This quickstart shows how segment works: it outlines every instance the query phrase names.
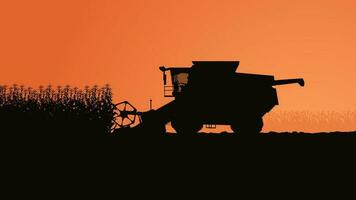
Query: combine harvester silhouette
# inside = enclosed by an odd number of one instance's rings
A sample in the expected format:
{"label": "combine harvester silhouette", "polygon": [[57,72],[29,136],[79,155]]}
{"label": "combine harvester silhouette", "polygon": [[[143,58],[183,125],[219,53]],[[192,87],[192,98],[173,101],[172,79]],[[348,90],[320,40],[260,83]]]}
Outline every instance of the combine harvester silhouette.
{"label": "combine harvester silhouette", "polygon": [[[204,124],[213,129],[217,125],[230,125],[232,130],[236,133],[248,135],[256,135],[262,130],[263,124],[263,116],[271,110],[274,106],[278,105],[278,99],[276,90],[273,86],[297,83],[301,86],[304,86],[304,80],[300,78],[294,79],[275,80],[274,76],[268,75],[241,73],[235,73],[240,61],[193,61],[192,67],[158,67],[163,72],[164,92],[164,96],[174,98],[174,100],[156,110],[151,110],[144,112],[138,112],[136,108],[127,101],[116,104],[116,110],[113,131],[118,133],[123,130],[129,130],[138,117],[140,122],[135,128],[151,132],[161,133],[165,133],[165,126],[169,121],[178,134],[189,134],[198,132]],[[170,77],[171,85],[167,85],[167,71],[170,71]]]}

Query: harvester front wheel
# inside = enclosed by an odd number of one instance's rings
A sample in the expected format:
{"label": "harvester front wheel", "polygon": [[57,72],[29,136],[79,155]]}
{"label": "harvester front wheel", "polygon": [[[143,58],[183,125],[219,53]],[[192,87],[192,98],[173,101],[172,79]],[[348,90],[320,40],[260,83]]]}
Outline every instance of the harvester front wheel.
{"label": "harvester front wheel", "polygon": [[245,121],[234,124],[231,125],[231,129],[232,129],[234,133],[236,133],[250,136],[259,134],[262,130],[263,126],[263,119],[259,117],[259,118],[252,119],[246,120]]}
{"label": "harvester front wheel", "polygon": [[203,124],[202,124],[198,122],[194,122],[186,120],[173,120],[171,123],[172,127],[175,129],[178,134],[185,134],[183,135],[189,134],[196,133],[203,128]]}

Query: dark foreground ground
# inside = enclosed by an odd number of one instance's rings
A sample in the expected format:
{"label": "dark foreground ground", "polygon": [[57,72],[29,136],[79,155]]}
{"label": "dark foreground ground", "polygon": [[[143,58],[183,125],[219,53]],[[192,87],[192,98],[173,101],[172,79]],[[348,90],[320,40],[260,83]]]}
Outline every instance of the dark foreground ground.
{"label": "dark foreground ground", "polygon": [[31,132],[25,132],[8,131],[2,134],[2,145],[20,151],[30,151],[38,148],[42,148],[43,152],[50,151],[54,151],[59,152],[83,150],[90,151],[104,151],[108,150],[112,153],[121,153],[123,149],[127,155],[135,152],[148,153],[152,151],[160,154],[165,153],[170,154],[169,150],[184,153],[185,152],[204,151],[209,152],[217,152],[227,154],[252,153],[262,153],[271,151],[275,151],[279,154],[284,153],[307,153],[311,154],[314,152],[335,152],[346,151],[343,153],[356,153],[356,132],[305,133],[301,132],[286,132],[280,133],[274,132],[264,133],[254,136],[246,134],[242,135],[231,133],[203,133],[183,134],[183,135],[172,133],[155,133],[147,131],[143,131],[127,130],[109,135],[87,130],[83,133],[79,131],[73,132],[64,132],[53,130],[39,133]]}
{"label": "dark foreground ground", "polygon": [[[268,187],[270,192],[278,194],[282,191],[293,189],[292,196],[310,191],[315,192],[315,187],[322,185],[324,194],[327,187],[335,188],[353,185],[356,155],[356,132],[340,133],[342,132],[313,134],[299,133],[266,133],[253,137],[244,137],[240,135],[227,133],[223,134],[195,134],[191,136],[183,136],[172,134],[167,134],[163,136],[148,132],[130,132],[130,133],[112,136],[106,136],[91,134],[87,137],[82,134],[70,133],[62,133],[37,135],[33,133],[3,136],[1,143],[1,149],[2,181],[15,190],[12,195],[18,194],[20,188],[23,193],[41,195],[47,192],[55,196],[68,193],[91,194],[104,186],[104,193],[99,193],[99,198],[108,193],[120,196],[127,193],[129,188],[133,190],[129,195],[134,197],[140,194],[146,197],[153,192],[160,194],[164,191],[170,191],[170,195],[174,196],[187,192],[187,188],[200,195],[216,191],[218,187],[223,189],[225,193],[219,193],[218,197],[228,192],[238,196],[248,188],[256,191],[248,194],[252,197],[260,193],[262,188]],[[197,188],[202,186],[205,188],[201,194]]]}
{"label": "dark foreground ground", "polygon": [[213,134],[203,133],[185,135],[181,135],[169,133],[163,134],[159,134],[148,132],[127,131],[122,133],[113,135],[108,135],[91,133],[87,135],[83,133],[59,133],[43,134],[37,135],[33,133],[21,134],[9,134],[1,140],[3,149],[2,152],[11,157],[11,155],[24,156],[25,159],[30,157],[43,159],[41,161],[48,159],[59,158],[64,159],[63,164],[73,158],[73,162],[77,162],[89,160],[103,159],[114,164],[125,159],[132,160],[127,163],[140,162],[149,159],[144,164],[155,164],[163,162],[166,167],[170,165],[164,162],[170,161],[179,165],[185,163],[189,165],[196,163],[213,161],[211,164],[226,163],[232,164],[247,159],[247,163],[256,162],[263,166],[281,162],[285,164],[289,161],[296,164],[311,163],[322,161],[329,162],[336,165],[339,161],[354,162],[356,155],[356,132],[308,133],[301,133],[297,132],[289,133],[262,133],[256,136],[246,136],[230,133]]}
{"label": "dark foreground ground", "polygon": [[160,146],[168,145],[173,148],[185,147],[186,148],[201,148],[209,151],[212,146],[216,151],[216,147],[223,149],[228,148],[231,150],[247,147],[251,149],[251,151],[256,150],[256,151],[264,149],[266,151],[280,148],[298,151],[304,151],[309,149],[314,150],[318,149],[327,151],[348,148],[356,150],[356,132],[332,132],[314,133],[292,132],[275,132],[261,133],[258,135],[251,135],[247,134],[243,135],[225,132],[216,134],[217,133],[200,133],[186,134],[182,135],[173,133],[160,134],[156,134],[148,132],[137,132],[128,130],[130,131],[120,133],[110,137],[110,143],[115,146],[138,145],[147,146],[145,145],[154,144]]}

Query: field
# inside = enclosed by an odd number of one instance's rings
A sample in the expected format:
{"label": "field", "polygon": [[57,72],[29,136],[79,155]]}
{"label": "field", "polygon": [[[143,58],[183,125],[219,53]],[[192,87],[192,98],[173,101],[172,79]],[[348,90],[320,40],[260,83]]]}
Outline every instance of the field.
{"label": "field", "polygon": [[276,132],[294,131],[305,132],[316,132],[345,131],[349,131],[356,130],[356,111],[343,111],[341,112],[333,111],[276,111],[272,110],[271,113],[266,114],[264,118],[265,125],[263,130],[272,130]]}
{"label": "field", "polygon": [[[111,88],[107,85],[103,87],[94,86],[92,87],[87,86],[83,89],[67,86],[63,87],[59,86],[54,88],[50,85],[46,87],[41,86],[37,89],[22,86],[14,85],[12,86],[0,86],[0,113],[1,131],[3,135],[18,134],[23,136],[34,137],[37,135],[59,137],[65,136],[68,137],[91,137],[93,132],[100,133],[102,137],[109,133],[112,125],[112,121],[114,114],[114,108],[112,104],[112,97]],[[93,135],[96,137],[99,135]]]}
{"label": "field", "polygon": [[[93,86],[88,86],[82,89],[68,86],[54,88],[50,86],[35,89],[15,85],[11,86],[0,86],[0,108],[1,134],[3,138],[16,138],[17,142],[32,144],[51,144],[55,143],[62,144],[73,142],[74,146],[78,146],[90,143],[100,146],[136,146],[140,148],[150,144],[169,145],[182,145],[186,147],[197,145],[205,148],[204,144],[218,145],[222,148],[250,145],[252,149],[259,149],[265,147],[270,148],[279,147],[301,149],[308,147],[329,150],[328,145],[335,145],[352,148],[356,147],[350,144],[356,143],[356,133],[351,131],[356,123],[356,112],[337,113],[333,112],[314,113],[310,112],[279,112],[267,115],[265,119],[266,127],[274,127],[277,131],[262,133],[258,136],[252,137],[244,137],[240,135],[226,132],[218,134],[201,133],[184,136],[171,133],[158,133],[138,127],[130,129],[119,130],[112,134],[111,129],[115,112],[112,100],[111,88],[107,85],[103,87]],[[317,130],[324,127],[326,132],[310,134],[304,131]],[[282,127],[289,127],[293,131],[287,132]],[[335,132],[340,130],[344,132]],[[331,132],[328,130],[336,130]]]}
{"label": "field", "polygon": [[[87,191],[94,186],[112,183],[122,183],[134,187],[142,183],[150,185],[160,177],[164,177],[172,182],[198,180],[205,183],[211,183],[215,188],[216,184],[224,186],[232,181],[246,183],[257,177],[253,187],[260,186],[263,179],[268,184],[278,176],[282,177],[282,184],[300,179],[303,181],[318,176],[330,178],[335,171],[334,176],[339,177],[344,171],[346,176],[354,169],[352,164],[356,153],[356,132],[329,132],[309,134],[297,131],[285,132],[287,126],[293,130],[321,127],[327,122],[334,124],[327,129],[336,130],[354,123],[354,112],[340,117],[334,113],[316,116],[319,120],[315,122],[309,113],[285,113],[265,120],[266,126],[272,126],[279,132],[267,132],[251,137],[225,132],[219,134],[199,133],[186,136],[172,133],[153,132],[141,127],[120,130],[115,134],[110,134],[113,123],[114,110],[110,86],[98,87],[72,88],[68,86],[55,88],[51,86],[34,89],[15,85],[10,87],[0,86],[0,105],[2,165],[3,171],[8,177],[3,178],[8,185],[14,185],[17,190],[20,183],[30,190],[50,191],[54,194],[62,193],[65,185],[77,190],[78,185],[85,186]],[[306,123],[301,127],[299,123]],[[168,181],[162,181],[165,185]]]}

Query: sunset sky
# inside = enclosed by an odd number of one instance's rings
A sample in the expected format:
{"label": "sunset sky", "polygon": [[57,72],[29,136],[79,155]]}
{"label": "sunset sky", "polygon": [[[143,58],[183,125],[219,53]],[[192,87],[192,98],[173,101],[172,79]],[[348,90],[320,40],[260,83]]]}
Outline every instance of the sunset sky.
{"label": "sunset sky", "polygon": [[337,111],[356,110],[356,0],[300,0],[296,1],[274,0],[220,0],[216,1],[208,0],[138,0],[13,0],[0,2],[0,84],[18,83],[33,86],[67,84],[79,86],[110,83],[113,89],[115,101],[128,100],[140,110],[148,109],[150,98],[156,108],[168,101],[163,97],[162,74],[157,68],[162,65],[171,66],[191,66],[191,60],[241,60],[239,71],[275,75],[276,78],[290,78],[305,77],[306,85],[303,89],[296,85],[282,86],[278,88],[280,103],[279,110],[332,110]]}

